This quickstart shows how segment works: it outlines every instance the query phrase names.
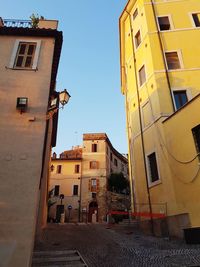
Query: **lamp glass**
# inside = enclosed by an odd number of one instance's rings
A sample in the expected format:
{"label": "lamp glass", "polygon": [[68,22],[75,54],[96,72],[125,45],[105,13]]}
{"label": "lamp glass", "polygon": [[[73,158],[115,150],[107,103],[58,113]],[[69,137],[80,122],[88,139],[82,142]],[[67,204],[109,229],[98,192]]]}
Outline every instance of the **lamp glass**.
{"label": "lamp glass", "polygon": [[59,97],[60,103],[63,105],[67,104],[67,103],[69,100],[70,96],[66,89],[64,91],[60,92]]}

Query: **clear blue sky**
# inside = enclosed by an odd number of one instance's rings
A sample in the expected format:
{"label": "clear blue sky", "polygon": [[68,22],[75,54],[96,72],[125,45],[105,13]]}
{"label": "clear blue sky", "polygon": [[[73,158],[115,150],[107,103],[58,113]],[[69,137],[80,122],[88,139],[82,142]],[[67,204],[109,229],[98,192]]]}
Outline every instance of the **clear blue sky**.
{"label": "clear blue sky", "polygon": [[75,145],[82,144],[82,134],[92,132],[106,132],[114,147],[121,153],[127,153],[127,145],[125,123],[125,117],[124,96],[122,96],[120,90],[119,45],[119,40],[118,19],[128,0],[48,0],[36,0],[32,1],[22,0],[0,0],[1,11],[0,16],[3,18],[29,19],[29,16],[33,13],[41,15],[49,19],[55,19],[59,20],[59,30],[63,31],[64,40],[57,79],[57,90],[67,89],[71,95],[71,99],[64,109],[60,111],[57,141],[57,147],[53,150],[59,153],[70,148]]}

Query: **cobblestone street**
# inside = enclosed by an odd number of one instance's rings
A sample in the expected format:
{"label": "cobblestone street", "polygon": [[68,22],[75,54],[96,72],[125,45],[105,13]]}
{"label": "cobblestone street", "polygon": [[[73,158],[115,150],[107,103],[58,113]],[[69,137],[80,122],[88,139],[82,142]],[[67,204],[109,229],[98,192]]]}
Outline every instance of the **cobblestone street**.
{"label": "cobblestone street", "polygon": [[96,224],[66,224],[62,225],[58,224],[49,224],[43,234],[43,241],[35,245],[35,250],[48,250],[52,251],[59,250],[78,250],[89,267],[117,267],[140,266],[148,267],[173,266],[200,266],[200,245],[188,245],[179,240],[168,240],[144,235],[130,227],[126,227],[117,225],[112,226]]}

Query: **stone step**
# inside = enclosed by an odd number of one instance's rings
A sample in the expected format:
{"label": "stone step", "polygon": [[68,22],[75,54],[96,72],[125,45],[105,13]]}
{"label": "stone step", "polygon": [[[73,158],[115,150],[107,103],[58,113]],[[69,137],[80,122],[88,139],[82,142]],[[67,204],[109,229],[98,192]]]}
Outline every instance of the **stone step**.
{"label": "stone step", "polygon": [[33,267],[71,267],[69,266],[78,267],[87,267],[87,265],[84,261],[80,254],[77,250],[63,250],[61,251],[34,251],[33,255],[32,266]]}

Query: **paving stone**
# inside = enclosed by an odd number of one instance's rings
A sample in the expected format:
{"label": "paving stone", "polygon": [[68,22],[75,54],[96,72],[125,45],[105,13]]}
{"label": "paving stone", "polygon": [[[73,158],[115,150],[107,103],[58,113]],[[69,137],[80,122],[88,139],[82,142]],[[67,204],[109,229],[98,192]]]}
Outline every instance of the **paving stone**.
{"label": "paving stone", "polygon": [[124,227],[119,225],[83,224],[66,224],[61,226],[57,224],[51,224],[44,230],[43,235],[42,242],[35,244],[35,249],[38,250],[78,250],[89,267],[127,267],[132,266],[151,267],[171,267],[175,266],[184,267],[200,266],[200,245],[188,245],[183,241],[174,239],[170,240],[145,235],[136,230],[134,227],[128,226]]}

